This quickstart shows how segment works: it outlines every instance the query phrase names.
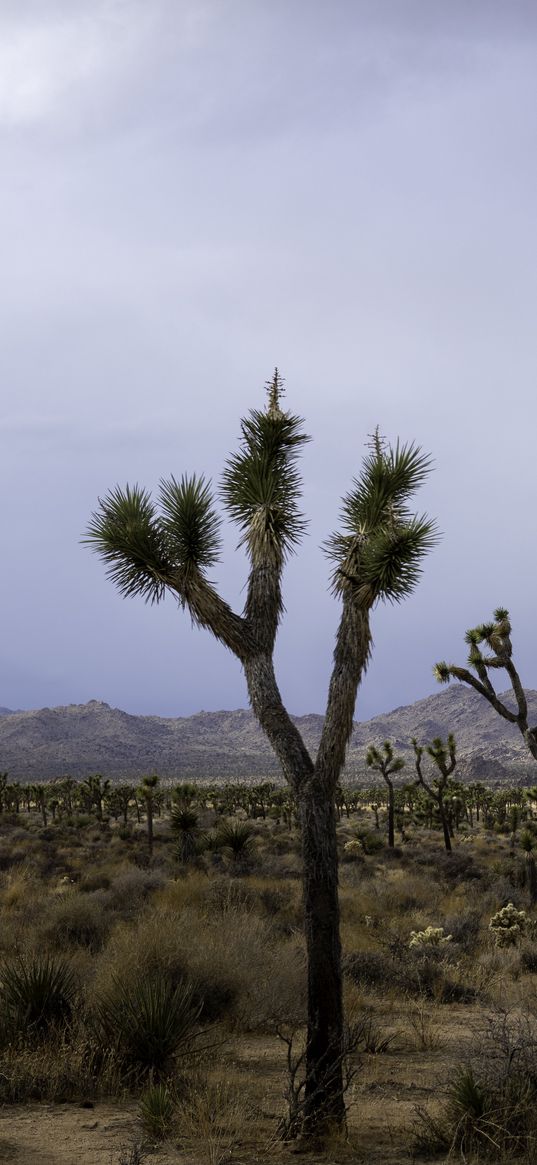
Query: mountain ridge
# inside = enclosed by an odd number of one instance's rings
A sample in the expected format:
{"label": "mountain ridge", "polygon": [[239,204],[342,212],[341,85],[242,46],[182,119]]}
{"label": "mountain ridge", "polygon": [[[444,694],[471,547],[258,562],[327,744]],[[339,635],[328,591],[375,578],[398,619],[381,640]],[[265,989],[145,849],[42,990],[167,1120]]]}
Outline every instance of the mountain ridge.
{"label": "mountain ridge", "polygon": [[[199,712],[187,717],[137,716],[94,699],[86,703],[22,711],[0,710],[0,766],[12,779],[37,781],[65,776],[84,777],[95,771],[113,779],[136,779],[149,772],[158,772],[163,778],[188,779],[279,778],[280,767],[252,713],[246,709]],[[425,744],[452,731],[456,737],[459,762],[456,774],[467,779],[517,779],[537,782],[537,769],[516,727],[501,719],[476,692],[453,684],[441,692],[355,724],[348,750],[344,780],[366,774],[365,753],[367,746],[388,739],[413,765],[412,736]],[[321,714],[311,713],[293,718],[313,754],[318,747],[324,718]],[[527,691],[530,721],[537,724],[537,691]],[[511,692],[503,698],[513,705]]]}

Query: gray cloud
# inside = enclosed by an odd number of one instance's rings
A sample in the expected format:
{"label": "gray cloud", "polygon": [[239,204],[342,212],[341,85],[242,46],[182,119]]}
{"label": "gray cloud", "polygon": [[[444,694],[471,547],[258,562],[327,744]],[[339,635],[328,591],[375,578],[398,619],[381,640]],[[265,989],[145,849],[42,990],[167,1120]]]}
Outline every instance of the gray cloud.
{"label": "gray cloud", "polygon": [[[289,405],[304,414],[315,440],[304,457],[305,505],[312,518],[310,536],[288,570],[279,659],[283,689],[295,711],[322,710],[338,609],[327,593],[327,567],[318,547],[336,521],[339,498],[358,469],[366,438],[378,422],[391,437],[415,438],[434,454],[437,468],[419,504],[437,515],[445,540],[426,566],[419,592],[404,608],[375,613],[375,655],[357,707],[362,717],[430,692],[433,659],[462,655],[462,632],[500,602],[511,605],[526,682],[537,686],[530,578],[535,570],[531,517],[537,501],[534,469],[536,238],[536,6],[416,0],[357,3],[255,2],[43,3],[2,6],[0,29],[9,67],[0,86],[0,131],[3,155],[0,230],[3,261],[0,424],[3,537],[10,567],[1,574],[5,624],[0,651],[0,704],[26,706],[98,697],[140,711],[184,712],[246,703],[242,677],[233,659],[190,627],[171,602],[157,611],[120,601],[79,539],[98,496],[117,481],[140,481],[153,488],[163,474],[198,468],[217,478],[245,410],[261,401],[263,383],[277,361],[287,377]],[[218,579],[230,600],[241,605],[245,569],[231,529]]]}

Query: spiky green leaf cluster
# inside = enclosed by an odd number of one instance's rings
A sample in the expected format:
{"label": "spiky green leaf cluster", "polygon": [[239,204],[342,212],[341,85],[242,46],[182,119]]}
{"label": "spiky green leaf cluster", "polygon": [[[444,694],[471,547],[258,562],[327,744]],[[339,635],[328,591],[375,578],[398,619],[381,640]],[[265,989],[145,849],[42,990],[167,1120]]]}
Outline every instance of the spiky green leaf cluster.
{"label": "spiky green leaf cluster", "polygon": [[280,410],[278,396],[272,387],[267,410],[252,410],[242,423],[242,437],[239,451],[228,459],[223,474],[221,488],[222,497],[228,511],[241,532],[240,544],[245,545],[253,563],[270,561],[279,566],[300,540],[307,525],[297,503],[301,493],[301,481],[297,466],[297,458],[302,446],[309,439],[302,429],[302,418]]}
{"label": "spiky green leaf cluster", "polygon": [[409,499],[423,483],[431,469],[431,460],[412,444],[387,448],[376,433],[370,453],[366,456],[360,477],[354,481],[351,491],[344,497],[341,516],[343,532],[336,532],[324,548],[336,565],[333,578],[334,588],[339,593],[351,588],[361,604],[370,608],[379,598],[397,603],[413,592],[420,576],[423,557],[437,544],[438,536],[435,524],[426,515],[418,516],[412,514],[408,506]]}
{"label": "spiky green leaf cluster", "polygon": [[202,570],[212,567],[218,561],[221,547],[221,538],[220,534],[221,520],[215,509],[210,486],[202,476],[191,475],[191,477],[183,476],[178,483],[173,476],[160,482],[160,502],[162,514],[160,527],[168,543],[171,555],[186,574],[193,569]]}
{"label": "spiky green leaf cluster", "polygon": [[140,595],[150,602],[159,602],[164,596],[166,588],[186,579],[195,570],[202,571],[217,561],[220,547],[219,518],[214,508],[210,488],[203,477],[183,477],[179,483],[173,477],[160,483],[159,497],[161,508],[159,512],[147,491],[137,486],[116,487],[100,500],[98,510],[93,514],[84,540],[106,563],[108,576],[124,596]]}
{"label": "spiky green leaf cluster", "polygon": [[148,491],[136,485],[132,487],[127,485],[124,490],[117,486],[108,493],[104,499],[99,499],[99,508],[93,514],[87,529],[85,541],[105,562],[108,576],[124,597],[141,595],[148,602],[159,602],[164,596],[167,581],[173,572],[173,565],[166,540],[162,535],[155,507]]}
{"label": "spiky green leaf cluster", "polygon": [[[469,666],[475,670],[481,682],[487,684],[487,670],[502,668],[505,664],[505,659],[511,655],[511,646],[510,641],[511,627],[508,610],[504,608],[497,608],[494,612],[493,621],[485,622],[467,630],[465,634],[465,642],[470,648],[467,659]],[[465,670],[442,661],[434,665],[433,672],[437,681],[443,683],[448,682],[452,677],[461,680],[468,679]],[[481,644],[485,644],[493,654],[485,655],[481,649]]]}
{"label": "spiky green leaf cluster", "polygon": [[405,766],[405,760],[401,757],[394,757],[393,747],[390,741],[386,740],[382,746],[382,752],[374,745],[369,746],[366,755],[366,763],[368,767],[391,774],[402,770]]}

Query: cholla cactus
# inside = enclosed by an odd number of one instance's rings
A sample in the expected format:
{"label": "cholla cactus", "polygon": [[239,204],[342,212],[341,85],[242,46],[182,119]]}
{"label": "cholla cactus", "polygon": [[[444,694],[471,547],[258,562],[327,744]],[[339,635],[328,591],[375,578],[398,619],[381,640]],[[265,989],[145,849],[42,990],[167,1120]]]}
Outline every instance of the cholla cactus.
{"label": "cholla cactus", "polygon": [[492,933],[497,946],[504,947],[516,944],[527,929],[528,921],[525,911],[516,909],[513,903],[509,903],[494,915],[489,922],[489,929]]}
{"label": "cholla cactus", "polygon": [[358,839],[353,839],[344,844],[344,852],[348,854],[355,854],[363,852],[363,847],[362,842]]}
{"label": "cholla cactus", "polygon": [[443,927],[434,927],[430,924],[424,931],[412,931],[410,937],[409,948],[420,948],[428,946],[440,947],[449,943],[452,939],[452,935],[445,935]]}

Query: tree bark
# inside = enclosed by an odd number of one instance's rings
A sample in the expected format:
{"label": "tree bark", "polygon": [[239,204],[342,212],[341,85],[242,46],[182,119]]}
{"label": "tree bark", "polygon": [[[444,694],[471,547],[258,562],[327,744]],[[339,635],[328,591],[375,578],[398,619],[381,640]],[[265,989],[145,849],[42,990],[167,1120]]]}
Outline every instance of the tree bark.
{"label": "tree bark", "polygon": [[452,848],[450,832],[447,818],[444,805],[442,800],[440,797],[437,801],[443,830],[445,848],[447,852],[452,852]]}
{"label": "tree bark", "polygon": [[388,844],[389,848],[394,848],[395,844],[395,832],[394,828],[395,806],[395,802],[394,787],[392,782],[387,781],[388,787]]}
{"label": "tree bark", "polygon": [[317,782],[312,782],[300,799],[302,838],[304,903],[304,919],[308,966],[308,1023],[306,1061],[305,1126],[309,1132],[321,1121],[332,1120],[339,1126],[344,1118],[343,1081],[343,1020],[341,946],[340,940],[335,806]]}

